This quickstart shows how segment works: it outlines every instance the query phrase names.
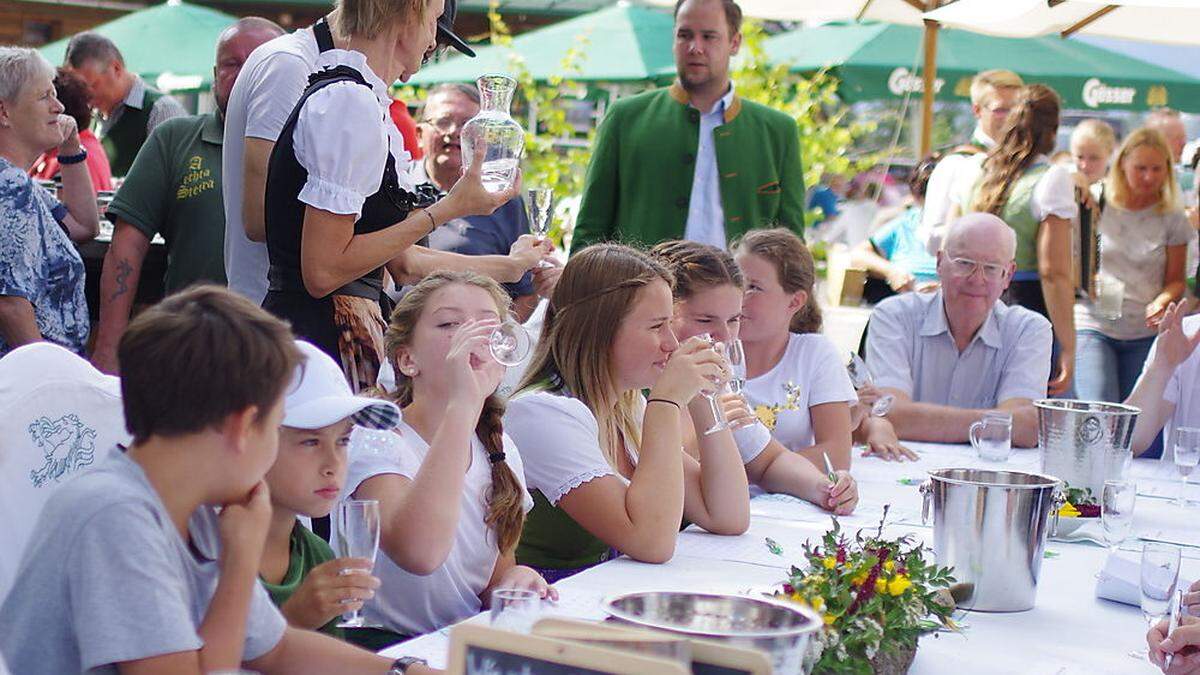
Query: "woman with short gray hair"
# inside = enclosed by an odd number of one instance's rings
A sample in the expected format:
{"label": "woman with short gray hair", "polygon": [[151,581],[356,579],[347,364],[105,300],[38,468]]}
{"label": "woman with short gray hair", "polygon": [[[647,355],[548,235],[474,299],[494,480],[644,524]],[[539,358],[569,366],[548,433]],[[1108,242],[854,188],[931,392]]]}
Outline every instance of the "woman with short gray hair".
{"label": "woman with short gray hair", "polygon": [[[84,293],[84,265],[71,240],[82,242],[94,238],[98,230],[98,213],[90,176],[84,162],[88,155],[81,145],[75,119],[64,114],[53,84],[54,68],[35,50],[17,47],[0,47],[0,262],[0,357],[20,345],[42,340],[55,342],[82,355],[89,330],[88,310]],[[29,176],[27,171],[43,152],[57,147],[62,179],[62,203]]]}

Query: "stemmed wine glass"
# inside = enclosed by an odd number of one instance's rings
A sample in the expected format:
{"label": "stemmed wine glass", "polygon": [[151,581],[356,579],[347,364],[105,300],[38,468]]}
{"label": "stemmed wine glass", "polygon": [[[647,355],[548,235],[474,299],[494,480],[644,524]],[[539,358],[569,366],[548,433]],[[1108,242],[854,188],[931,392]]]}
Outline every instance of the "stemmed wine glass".
{"label": "stemmed wine glass", "polygon": [[[334,542],[338,556],[342,558],[363,558],[374,562],[378,550],[380,535],[380,520],[379,501],[348,499],[338,503],[335,513],[337,520]],[[344,613],[337,627],[366,627],[360,610],[353,610]],[[353,574],[353,570],[345,569],[340,574]]]}
{"label": "stemmed wine glass", "polygon": [[[526,192],[525,204],[530,225],[530,232],[540,240],[544,240],[548,235],[554,212],[554,194],[552,188],[529,188]],[[536,267],[542,268],[553,267],[553,264],[544,259],[537,262]]]}
{"label": "stemmed wine glass", "polygon": [[493,358],[499,363],[509,367],[518,365],[526,359],[531,351],[532,341],[528,331],[519,322],[509,319],[501,323],[489,336],[489,350]]}
{"label": "stemmed wine glass", "polygon": [[[1179,547],[1169,544],[1154,542],[1146,542],[1141,556],[1140,577],[1140,604],[1144,618],[1149,626],[1153,626],[1167,615],[1176,592],[1181,560],[1181,552]],[[1145,659],[1147,655],[1145,650],[1130,652],[1130,656],[1140,659]]]}
{"label": "stemmed wine glass", "polygon": [[[714,421],[713,425],[708,429],[704,431],[705,436],[730,428],[718,402],[715,389],[713,393],[702,393],[709,402],[710,408]],[[717,344],[716,340],[708,333],[704,333],[697,336],[705,341],[715,349]]]}
{"label": "stemmed wine glass", "polygon": [[[873,379],[865,362],[856,352],[850,352],[850,359],[847,365],[847,371],[853,386],[857,390],[873,384]],[[872,406],[871,415],[878,417],[884,417],[889,413],[894,401],[894,395],[886,394],[879,397]]]}
{"label": "stemmed wine glass", "polygon": [[1200,428],[1188,427],[1181,427],[1176,430],[1174,449],[1174,463],[1182,478],[1179,496],[1177,503],[1180,507],[1186,506],[1186,490],[1190,473],[1200,464]]}
{"label": "stemmed wine glass", "polygon": [[727,347],[726,356],[731,368],[731,372],[732,376],[728,384],[729,390],[735,394],[742,394],[745,385],[746,375],[746,367],[744,350],[743,345],[740,339],[734,339],[728,343]]}
{"label": "stemmed wine glass", "polygon": [[1119,480],[1107,480],[1104,485],[1101,497],[1101,520],[1105,539],[1110,548],[1110,553],[1116,552],[1121,543],[1128,537],[1132,529],[1137,486],[1131,481]]}

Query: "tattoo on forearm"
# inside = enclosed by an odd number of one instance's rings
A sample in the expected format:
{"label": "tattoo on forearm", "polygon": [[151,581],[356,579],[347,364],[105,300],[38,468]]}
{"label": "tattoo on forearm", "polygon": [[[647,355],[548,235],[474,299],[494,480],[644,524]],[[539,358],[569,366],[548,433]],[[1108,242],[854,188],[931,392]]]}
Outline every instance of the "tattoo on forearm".
{"label": "tattoo on forearm", "polygon": [[114,301],[121,296],[128,292],[128,278],[132,272],[132,267],[127,260],[122,259],[118,262],[116,278],[117,288],[110,298],[110,301]]}

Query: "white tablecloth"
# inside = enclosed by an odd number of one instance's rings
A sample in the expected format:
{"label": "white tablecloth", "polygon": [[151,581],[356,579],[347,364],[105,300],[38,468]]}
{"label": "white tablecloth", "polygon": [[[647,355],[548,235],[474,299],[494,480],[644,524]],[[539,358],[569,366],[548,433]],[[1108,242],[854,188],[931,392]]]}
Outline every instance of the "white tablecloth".
{"label": "white tablecloth", "polygon": [[[1035,608],[1017,613],[966,613],[966,629],[962,634],[938,633],[922,639],[911,673],[1080,673],[1157,673],[1151,664],[1131,658],[1127,653],[1144,647],[1145,624],[1138,608],[1095,598],[1096,577],[1106,558],[1107,550],[1097,544],[1047,542]],[[718,537],[693,528],[681,533],[674,558],[665,565],[649,565],[622,558],[598,566],[558,583],[561,602],[547,613],[594,619],[603,618],[599,607],[604,596],[640,590],[693,590],[743,592],[781,582],[790,564],[802,562],[801,546],[806,539],[818,539],[831,525],[829,516],[810,504],[779,495],[763,495],[753,499],[751,530],[740,537]],[[856,457],[852,469],[860,485],[861,503],[853,516],[840,519],[844,530],[877,526],[885,504],[889,506],[887,533],[896,535],[910,533],[932,545],[932,530],[920,523],[921,500],[916,483],[924,481],[931,470],[952,467],[999,467],[979,460],[968,446],[909,444],[922,455],[919,461],[901,464]],[[1154,460],[1135,460],[1130,473],[1139,482],[1134,528],[1136,535],[1184,541],[1200,547],[1200,506],[1182,510],[1170,500],[1179,494],[1180,484],[1173,467]],[[449,628],[383,650],[389,656],[411,655],[427,658],[433,666],[445,667]],[[1016,450],[1005,468],[1037,472],[1040,464],[1037,450]],[[1200,578],[1200,548],[1184,548],[1182,578]],[[764,542],[768,536],[783,548],[782,556],[773,554]],[[1141,544],[1130,540],[1123,555],[1136,557]],[[1190,499],[1200,499],[1200,486],[1191,486]]]}

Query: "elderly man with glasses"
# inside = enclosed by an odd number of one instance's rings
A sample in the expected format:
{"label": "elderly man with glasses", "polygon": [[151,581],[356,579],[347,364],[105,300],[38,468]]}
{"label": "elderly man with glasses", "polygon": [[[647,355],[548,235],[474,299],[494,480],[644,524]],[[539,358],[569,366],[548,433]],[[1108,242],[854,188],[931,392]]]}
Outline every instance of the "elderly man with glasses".
{"label": "elderly man with glasses", "polygon": [[973,213],[960,218],[949,227],[936,260],[941,289],[932,293],[909,293],[882,301],[871,316],[866,345],[867,361],[880,393],[896,396],[889,418],[902,440],[956,443],[968,441],[969,426],[991,410],[1012,414],[1012,441],[1015,446],[1031,447],[1037,444],[1037,416],[1031,401],[1045,397],[1051,362],[1051,325],[1044,317],[1018,306],[1006,306],[999,300],[1013,274],[1016,239],[1013,230],[994,214]]}

